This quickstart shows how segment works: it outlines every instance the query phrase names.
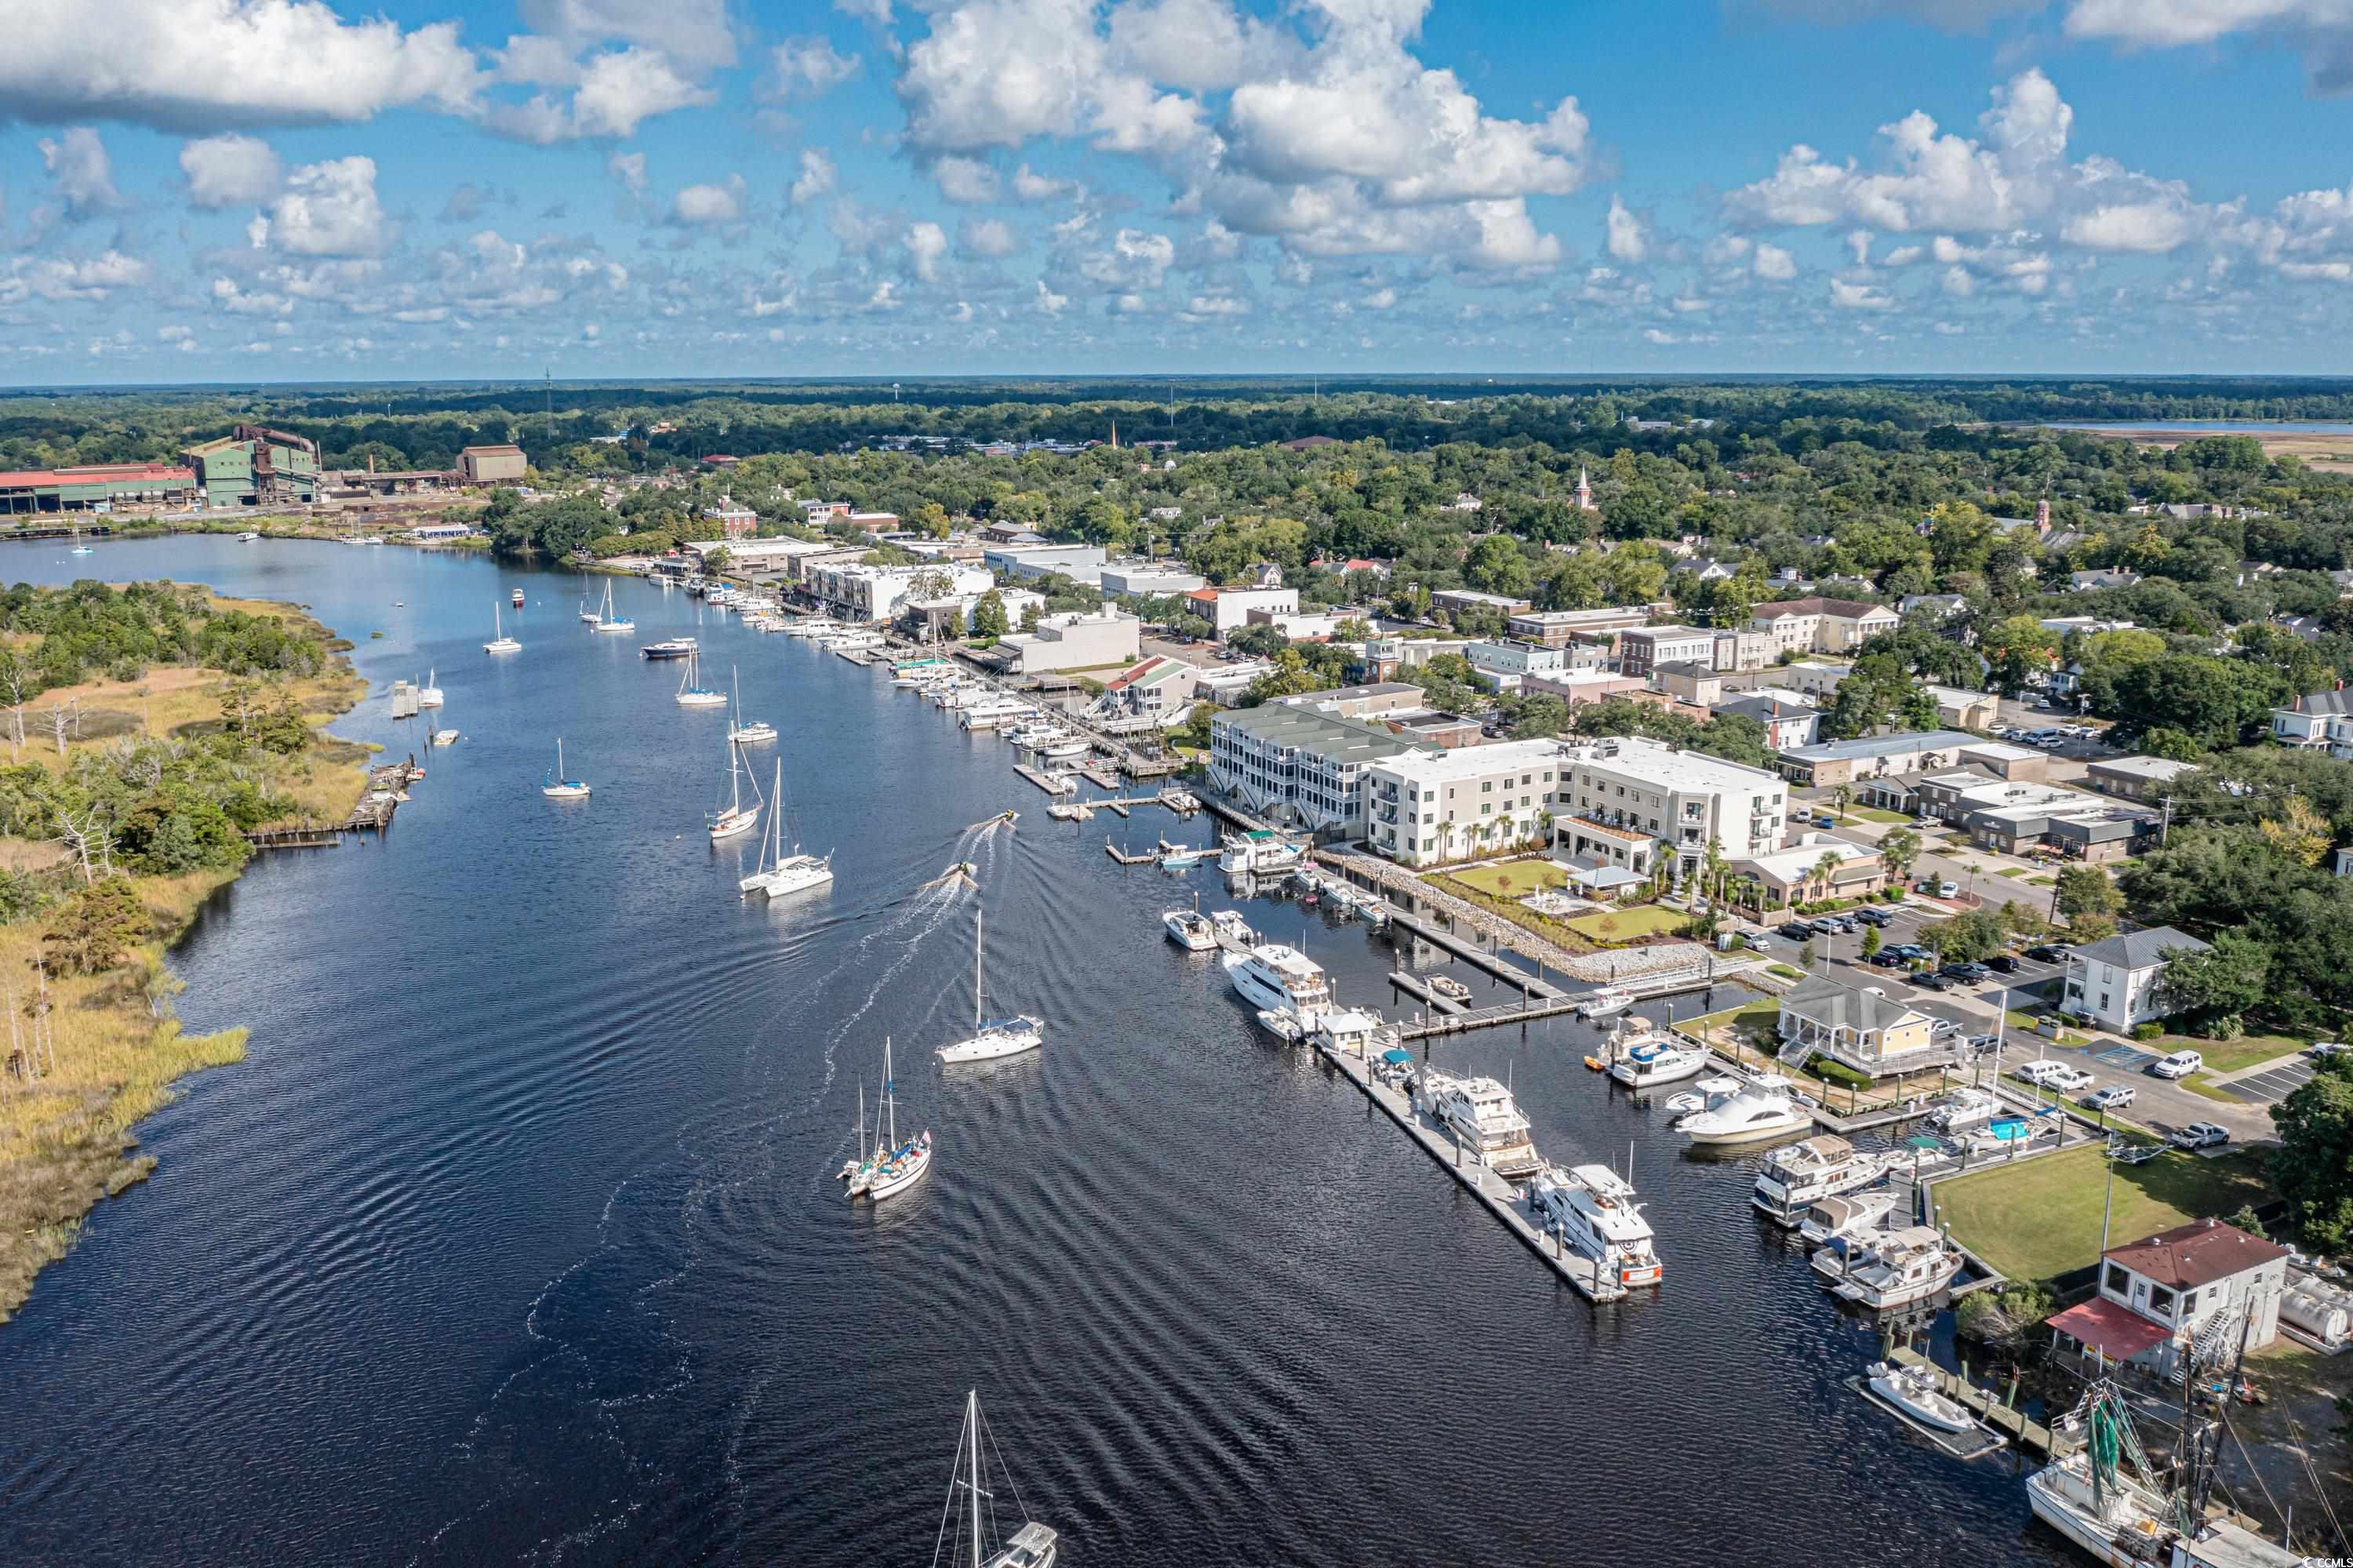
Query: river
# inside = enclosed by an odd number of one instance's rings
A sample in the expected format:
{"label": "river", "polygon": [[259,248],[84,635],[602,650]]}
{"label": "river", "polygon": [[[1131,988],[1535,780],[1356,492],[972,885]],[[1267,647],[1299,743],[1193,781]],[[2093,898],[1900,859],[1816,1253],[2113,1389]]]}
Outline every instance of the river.
{"label": "river", "polygon": [[[1841,1385],[1877,1349],[1746,1203],[1754,1158],[1710,1164],[1580,1065],[1590,1027],[1567,1022],[1442,1042],[1439,1061],[1508,1075],[1552,1158],[1631,1160],[1669,1269],[1664,1289],[1604,1308],[1574,1296],[1336,1075],[1261,1034],[1208,961],[1165,941],[1157,915],[1198,888],[1205,909],[1234,906],[1214,869],[1183,877],[1111,863],[1103,835],[1181,836],[1160,812],[1057,825],[1004,752],[869,671],[630,579],[615,590],[638,635],[595,637],[575,618],[580,579],[450,554],[191,537],[9,547],[10,579],[167,577],[303,603],[348,638],[375,692],[337,731],[422,755],[414,724],[387,716],[389,682],[436,669],[457,729],[385,842],[266,858],[208,906],[176,955],[190,1027],[251,1026],[248,1061],[200,1077],[139,1130],[157,1176],[99,1213],[0,1340],[0,1560],[23,1563],[922,1563],[935,1532],[965,1389],[976,1386],[1023,1502],[1062,1531],[1068,1565],[1908,1562],[2067,1561],[2029,1517],[2011,1458],[1963,1466],[1918,1445]],[[740,668],[745,714],[775,722],[801,837],[836,858],[833,887],[766,906],[734,891],[752,838],[712,849],[701,825],[723,774],[723,717],[673,704],[679,667],[641,662],[638,643],[685,630],[702,639],[711,684]],[[877,1211],[846,1205],[835,1178],[888,1035],[897,1046],[899,1125],[934,1128],[942,1155],[927,1186]],[[987,900],[991,1001],[1045,1015],[1047,1050],[990,1067],[939,1070],[928,1054],[969,1018],[973,900]],[[1289,905],[1247,900],[1250,916],[1332,969],[1342,996],[1388,1006],[1387,941]],[[557,736],[592,800],[545,801],[536,790]],[[521,655],[486,657],[493,605],[519,586]],[[959,859],[977,863],[981,894],[921,887]],[[1010,807],[1018,830],[969,830]]]}

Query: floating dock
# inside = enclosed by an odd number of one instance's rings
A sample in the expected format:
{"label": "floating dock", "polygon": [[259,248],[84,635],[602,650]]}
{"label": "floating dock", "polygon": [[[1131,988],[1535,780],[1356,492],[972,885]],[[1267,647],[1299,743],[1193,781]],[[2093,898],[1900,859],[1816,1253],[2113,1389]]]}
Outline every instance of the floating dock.
{"label": "floating dock", "polygon": [[1155,863],[1158,858],[1156,851],[1135,853],[1124,853],[1107,837],[1105,842],[1106,853],[1116,862],[1124,865]]}
{"label": "floating dock", "polygon": [[1025,764],[1018,764],[1014,768],[1015,772],[1037,787],[1052,795],[1060,796],[1075,792],[1079,786],[1068,774],[1043,771]]}
{"label": "floating dock", "polygon": [[2001,1402],[1990,1390],[1979,1388],[1938,1367],[1918,1352],[1905,1347],[1893,1347],[1886,1357],[1894,1362],[1927,1369],[1936,1378],[1938,1390],[1970,1409],[1998,1436],[2015,1441],[2022,1447],[2049,1455],[2053,1441],[2051,1430]]}
{"label": "floating dock", "polygon": [[1579,1293],[1595,1301],[1620,1300],[1630,1292],[1613,1279],[1605,1279],[1594,1260],[1567,1250],[1558,1239],[1531,1222],[1524,1196],[1512,1183],[1478,1160],[1467,1159],[1455,1140],[1416,1109],[1405,1097],[1372,1077],[1366,1063],[1354,1055],[1319,1046],[1315,1048],[1489,1209],[1509,1231]]}

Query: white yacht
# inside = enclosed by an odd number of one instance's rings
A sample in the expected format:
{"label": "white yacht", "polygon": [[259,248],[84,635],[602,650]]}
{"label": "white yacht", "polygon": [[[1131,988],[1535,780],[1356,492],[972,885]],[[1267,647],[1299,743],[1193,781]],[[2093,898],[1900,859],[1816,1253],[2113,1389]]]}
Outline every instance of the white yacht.
{"label": "white yacht", "polygon": [[818,638],[830,635],[843,629],[840,623],[821,616],[803,618],[791,623],[786,630],[786,635],[795,638]]}
{"label": "white yacht", "polygon": [[1947,1432],[1968,1432],[1977,1424],[1974,1413],[1939,1390],[1934,1373],[1926,1368],[1882,1361],[1872,1365],[1867,1372],[1868,1386],[1880,1396],[1922,1424]]}
{"label": "white yacht", "polygon": [[1164,926],[1170,939],[1187,950],[1196,952],[1214,950],[1220,946],[1216,928],[1211,919],[1198,912],[1197,894],[1194,908],[1187,909],[1172,909],[1163,913]]}
{"label": "white yacht", "polygon": [[505,635],[502,629],[502,615],[494,601],[494,639],[483,645],[484,651],[493,654],[521,652],[522,645],[517,641]]}
{"label": "white yacht", "polygon": [[1304,851],[1267,830],[1251,830],[1226,840],[1219,863],[1227,873],[1247,873],[1258,874],[1291,871],[1304,860]]}
{"label": "white yacht", "polygon": [[1664,1109],[1679,1117],[1719,1107],[1738,1095],[1746,1086],[1741,1079],[1728,1075],[1717,1075],[1701,1079],[1690,1089],[1670,1097],[1663,1102]]}
{"label": "white yacht", "polygon": [[1091,741],[1080,736],[1068,736],[1051,741],[1039,748],[1040,755],[1049,760],[1059,761],[1070,760],[1086,756],[1092,749]]}
{"label": "white yacht", "polygon": [[617,615],[613,605],[612,583],[609,577],[606,584],[604,600],[592,629],[598,633],[635,633],[636,626],[633,620]]}
{"label": "white yacht", "polygon": [[1240,952],[1227,952],[1221,961],[1236,991],[1255,1007],[1271,1010],[1289,1009],[1304,1021],[1333,1004],[1331,990],[1324,969],[1294,948],[1279,944],[1261,944]]}
{"label": "white yacht", "polygon": [[1638,1090],[1694,1077],[1711,1065],[1711,1054],[1703,1047],[1665,1035],[1645,1027],[1631,1032],[1622,1031],[1610,1043],[1605,1053],[1612,1079]]}
{"label": "white yacht", "polygon": [[1811,1117],[1788,1096],[1788,1080],[1776,1075],[1761,1077],[1723,1103],[1683,1117],[1673,1126],[1695,1145],[1712,1147],[1736,1146],[1776,1139],[1811,1127]]}
{"label": "white yacht", "polygon": [[1622,1012],[1637,999],[1630,989],[1605,986],[1597,990],[1577,1007],[1577,1016],[1589,1019],[1608,1016]]}
{"label": "white yacht", "polygon": [[1416,1091],[1417,1108],[1430,1115],[1487,1166],[1513,1181],[1532,1175],[1543,1164],[1532,1142],[1529,1119],[1518,1110],[1505,1085],[1485,1075],[1457,1078],[1432,1069],[1424,1073]]}
{"label": "white yacht", "polygon": [[1823,1134],[1773,1151],[1764,1160],[1752,1194],[1752,1203],[1776,1224],[1786,1228],[1798,1227],[1815,1201],[1865,1187],[1885,1176],[1891,1163],[1886,1154],[1857,1150],[1845,1138]]}
{"label": "white yacht", "polygon": [[983,965],[982,915],[976,909],[975,1003],[975,1035],[935,1051],[943,1062],[952,1064],[989,1060],[1040,1049],[1042,1043],[1043,1021],[1032,1015],[1012,1015],[992,1021],[985,1018],[985,980]]}
{"label": "white yacht", "polygon": [[1245,952],[1258,945],[1259,938],[1240,911],[1221,910],[1211,914],[1210,923],[1219,946],[1237,952]]}
{"label": "white yacht", "polygon": [[1653,1286],[1662,1278],[1662,1267],[1655,1253],[1653,1232],[1635,1203],[1633,1188],[1607,1166],[1588,1163],[1566,1171],[1547,1164],[1534,1174],[1526,1192],[1530,1210],[1543,1226],[1556,1231],[1567,1245],[1596,1263],[1604,1275],[1621,1287]]}
{"label": "white yacht", "polygon": [[752,800],[747,805],[743,799],[743,783],[746,775],[739,744],[730,741],[729,802],[726,807],[706,815],[709,835],[714,842],[736,836],[757,826],[763,804],[754,781]]}
{"label": "white yacht", "polygon": [[1989,1091],[1964,1086],[1955,1090],[1930,1109],[1926,1120],[1936,1130],[1948,1134],[1963,1132],[1989,1125],[2000,1107],[1999,1098]]}
{"label": "white yacht", "polygon": [[699,681],[699,649],[689,648],[680,686],[674,699],[679,705],[693,707],[725,706],[728,701],[726,694],[701,686]]}
{"label": "white yacht", "polygon": [[554,763],[543,778],[542,794],[550,799],[581,799],[590,796],[591,786],[584,781],[565,777],[562,742],[559,736],[557,740]]}
{"label": "white yacht", "polygon": [[[993,1526],[997,1494],[986,1489],[982,1459],[983,1430],[976,1392],[968,1393],[965,1418],[949,1493],[952,1515],[955,1510],[957,1490],[964,1491],[965,1517],[957,1520],[956,1538],[948,1554],[951,1563],[963,1563],[968,1541],[972,1568],[1054,1568],[1058,1551],[1058,1531],[1036,1520],[1025,1520],[992,1552],[984,1520]],[[942,1548],[947,1546],[945,1520],[942,1522],[940,1541],[935,1542],[935,1565]]]}
{"label": "white yacht", "polygon": [[1029,705],[1015,699],[1001,697],[966,706],[961,710],[960,723],[965,730],[987,730],[996,728],[1008,719],[1029,714],[1031,710]]}
{"label": "white yacht", "polygon": [[1810,1265],[1844,1299],[1879,1309],[1903,1306],[1931,1297],[1945,1289],[1961,1271],[1965,1260],[1935,1228],[1915,1225],[1864,1239],[1852,1238],[1827,1245],[1814,1255]]}
{"label": "white yacht", "polygon": [[2129,1405],[2122,1393],[2104,1380],[2096,1382],[2060,1426],[2079,1439],[2072,1451],[2027,1477],[2026,1488],[2031,1512],[2089,1556],[2114,1568],[2293,1568],[2316,1560],[2299,1556],[2224,1520],[2204,1518],[2188,1533],[2181,1526],[2193,1514],[2151,1473],[2134,1427]]}
{"label": "white yacht", "polygon": [[784,782],[780,758],[776,763],[769,806],[769,832],[753,874],[739,880],[739,893],[757,892],[772,900],[833,881],[829,856],[820,857],[800,853],[797,843],[792,854],[786,854],[783,835],[786,812],[784,806]]}
{"label": "white yacht", "polygon": [[417,689],[415,694],[417,705],[419,708],[444,706],[445,699],[442,690],[438,686],[438,668],[429,670],[427,683]]}
{"label": "white yacht", "polygon": [[1883,1227],[1897,1203],[1896,1193],[1884,1190],[1821,1198],[1808,1209],[1798,1227],[1804,1241],[1812,1245],[1825,1245],[1836,1238],[1859,1237]]}

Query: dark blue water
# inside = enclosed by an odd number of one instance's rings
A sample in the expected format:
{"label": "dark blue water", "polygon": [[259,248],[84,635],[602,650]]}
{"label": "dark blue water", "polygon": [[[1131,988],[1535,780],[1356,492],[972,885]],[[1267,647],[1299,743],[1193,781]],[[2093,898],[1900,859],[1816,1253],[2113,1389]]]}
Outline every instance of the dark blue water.
{"label": "dark blue water", "polygon": [[[1632,1160],[1670,1269],[1658,1295],[1597,1309],[1562,1286],[1341,1079],[1260,1033],[1208,962],[1164,941],[1157,914],[1199,887],[1206,908],[1232,903],[1213,871],[1180,878],[1105,858],[1103,836],[1207,838],[1153,812],[1065,827],[1007,767],[1006,749],[851,663],[626,581],[616,590],[638,637],[587,634],[573,578],[396,549],[188,539],[0,556],[9,578],[167,577],[304,602],[350,638],[377,693],[338,730],[406,752],[417,737],[385,715],[389,682],[436,668],[462,744],[439,752],[385,842],[263,861],[207,911],[178,956],[191,1026],[251,1025],[250,1059],[204,1077],[140,1130],[157,1178],[102,1210],[0,1341],[0,1559],[10,1563],[921,1563],[931,1549],[965,1389],[977,1386],[1028,1509],[1062,1530],[1070,1564],[2051,1562],[2007,1459],[1966,1467],[1912,1443],[1840,1385],[1876,1348],[1746,1205],[1754,1162],[1705,1163],[1581,1066],[1588,1030],[1569,1022],[1447,1042],[1439,1059],[1509,1075],[1555,1159]],[[746,714],[776,722],[803,838],[835,855],[836,885],[771,906],[735,895],[752,839],[712,850],[700,826],[722,774],[723,715],[676,707],[677,667],[641,662],[636,644],[683,630],[702,637],[714,682],[740,666]],[[926,1187],[876,1212],[845,1205],[834,1179],[887,1033],[898,1045],[901,1123],[935,1130],[941,1164]],[[943,1074],[927,1056],[968,1014],[972,893],[921,887],[955,860],[976,861],[989,916],[992,998],[1049,1019],[1042,1055]],[[1388,943],[1282,904],[1250,902],[1251,917],[1334,969],[1343,997],[1387,1004]],[[546,802],[536,790],[557,733],[592,801]],[[520,656],[485,657],[493,602],[521,585]],[[1011,806],[1017,831],[968,831]]]}

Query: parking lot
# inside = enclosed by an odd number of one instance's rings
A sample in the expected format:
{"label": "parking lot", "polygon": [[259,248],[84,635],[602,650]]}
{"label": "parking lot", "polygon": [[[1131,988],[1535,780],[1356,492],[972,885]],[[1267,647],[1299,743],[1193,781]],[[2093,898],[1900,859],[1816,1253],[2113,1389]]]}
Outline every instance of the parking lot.
{"label": "parking lot", "polygon": [[2219,1086],[2233,1095],[2250,1101],[2267,1105],[2283,1099],[2314,1077],[2313,1063],[2306,1059],[2270,1068],[2253,1075],[2233,1077]]}
{"label": "parking lot", "polygon": [[[2063,965],[2021,957],[2016,973],[1995,973],[1984,980],[1945,987],[1918,985],[1901,967],[1871,963],[1862,959],[1862,935],[1857,932],[1811,937],[1818,960],[1841,971],[1839,978],[1850,984],[1878,986],[1892,999],[1908,1001],[1935,1015],[1970,1021],[1975,1027],[1991,1028],[1992,1010],[2001,1006],[2029,1012],[2049,1004],[2041,995],[2063,976]],[[1880,929],[1882,949],[1918,943],[1921,927],[1947,918],[1943,911],[1910,905],[1889,907],[1890,922]],[[1767,927],[1766,950],[1788,959],[1804,944],[1779,935],[1777,927]],[[1939,1006],[1962,1001],[1975,1002],[1976,1006]]]}

